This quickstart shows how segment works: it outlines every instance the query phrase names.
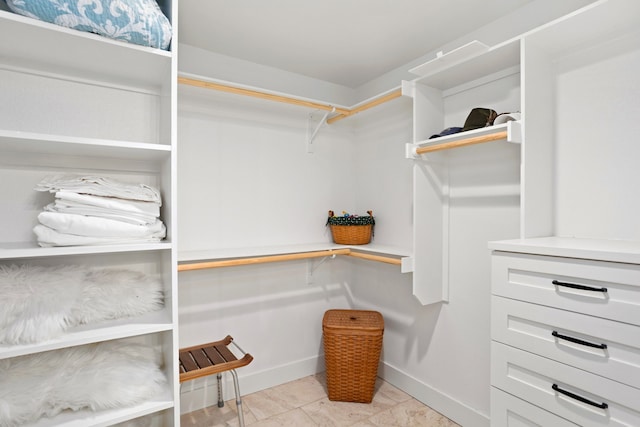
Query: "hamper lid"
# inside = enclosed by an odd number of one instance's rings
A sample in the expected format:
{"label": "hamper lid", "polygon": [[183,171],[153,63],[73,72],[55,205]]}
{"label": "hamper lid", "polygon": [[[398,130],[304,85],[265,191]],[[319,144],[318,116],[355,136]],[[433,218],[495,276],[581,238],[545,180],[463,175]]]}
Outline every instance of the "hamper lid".
{"label": "hamper lid", "polygon": [[384,322],[383,317],[378,311],[362,310],[336,309],[326,310],[323,319],[323,329],[331,329],[337,331],[355,330],[365,332],[365,331],[376,332],[384,330]]}

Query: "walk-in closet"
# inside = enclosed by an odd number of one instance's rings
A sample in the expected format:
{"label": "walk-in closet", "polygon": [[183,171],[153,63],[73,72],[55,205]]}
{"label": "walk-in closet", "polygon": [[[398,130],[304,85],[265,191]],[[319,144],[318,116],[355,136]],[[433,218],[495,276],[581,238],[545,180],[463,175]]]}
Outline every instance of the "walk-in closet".
{"label": "walk-in closet", "polygon": [[[637,197],[640,117],[640,3],[635,0],[490,0],[485,11],[472,11],[480,2],[460,1],[459,19],[446,13],[454,6],[432,1],[382,2],[297,2],[146,0],[73,2],[0,0],[0,219],[0,426],[52,426],[307,425],[590,426],[640,426],[640,202]],[[375,394],[394,403],[329,403],[322,317],[331,309],[378,311],[385,320]],[[183,350],[223,341],[239,360],[237,371],[184,377]],[[365,244],[334,243],[332,217],[371,219],[374,224]],[[333,23],[327,30],[325,46],[313,30]],[[279,403],[259,404],[257,393],[266,393]],[[481,113],[489,117],[479,125],[472,121]],[[308,406],[296,393],[309,393]],[[243,402],[235,399],[238,382]]]}

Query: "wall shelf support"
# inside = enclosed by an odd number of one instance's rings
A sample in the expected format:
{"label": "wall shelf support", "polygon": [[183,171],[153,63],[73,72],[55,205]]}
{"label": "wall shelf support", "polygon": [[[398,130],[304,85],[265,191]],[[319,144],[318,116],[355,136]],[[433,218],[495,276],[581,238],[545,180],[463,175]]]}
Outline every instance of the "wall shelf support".
{"label": "wall shelf support", "polygon": [[309,114],[307,130],[307,153],[313,153],[313,147],[312,143],[320,129],[327,121],[329,114],[333,113],[337,110],[333,107],[331,111],[326,111],[322,117],[317,124],[315,124],[314,113]]}
{"label": "wall shelf support", "polygon": [[313,273],[325,262],[329,259],[334,259],[336,258],[336,254],[331,254],[333,255],[323,257],[318,263],[314,265],[313,259],[309,259],[308,261],[307,268],[307,284],[310,285],[314,283]]}

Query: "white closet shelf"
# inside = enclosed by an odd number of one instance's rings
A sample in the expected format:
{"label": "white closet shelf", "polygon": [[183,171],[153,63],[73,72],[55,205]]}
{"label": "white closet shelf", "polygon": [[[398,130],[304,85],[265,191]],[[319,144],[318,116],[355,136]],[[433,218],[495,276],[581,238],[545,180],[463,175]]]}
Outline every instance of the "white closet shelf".
{"label": "white closet shelf", "polygon": [[1,65],[13,68],[24,68],[48,74],[55,74],[125,86],[131,86],[156,91],[166,85],[171,72],[171,52],[151,48],[114,40],[94,34],[71,29],[0,10],[0,39],[5,41],[0,48]]}
{"label": "white closet shelf", "polygon": [[[250,261],[259,258],[279,257],[273,259],[280,261],[337,255],[347,255],[376,261],[404,265],[403,259],[411,257],[411,251],[393,247],[372,244],[366,245],[341,245],[330,243],[317,243],[313,244],[307,244],[266,247],[221,249],[180,252],[178,258],[180,265],[223,262],[226,267],[226,260],[236,265],[259,263]],[[270,262],[266,258],[263,262]],[[246,264],[241,260],[247,260]]]}
{"label": "white closet shelf", "polygon": [[167,331],[172,329],[172,318],[169,308],[165,307],[164,309],[146,314],[137,318],[127,318],[76,327],[69,330],[59,337],[41,343],[18,345],[8,345],[0,344],[0,359],[2,359],[75,346],[101,341],[124,338]]}
{"label": "white closet shelf", "polygon": [[503,124],[468,131],[426,140],[413,144],[407,144],[407,150],[406,154],[407,158],[417,159],[423,154],[436,151],[495,141],[504,140],[515,143],[522,142],[521,121],[511,121]]}
{"label": "white closet shelf", "polygon": [[419,76],[415,81],[440,90],[446,90],[499,72],[509,68],[518,67],[520,62],[520,41],[515,39],[490,47],[475,41],[446,53],[410,70],[410,72]]}
{"label": "white closet shelf", "polygon": [[25,425],[25,427],[97,427],[108,426],[136,418],[168,409],[174,407],[170,386],[166,386],[166,389],[159,395],[149,400],[134,406],[122,408],[100,411],[92,411],[87,409],[76,411],[65,411],[52,418],[42,418],[36,423]]}
{"label": "white closet shelf", "polygon": [[117,158],[139,160],[162,160],[167,159],[172,148],[168,145],[130,141],[112,140],[37,133],[7,130],[0,130],[0,151],[6,152],[50,154],[86,157]]}
{"label": "white closet shelf", "polygon": [[157,243],[127,244],[117,245],[81,246],[55,247],[46,248],[40,247],[33,241],[28,242],[0,242],[0,259],[4,260],[56,256],[79,255],[109,253],[138,252],[170,250],[172,246],[171,241],[164,241]]}

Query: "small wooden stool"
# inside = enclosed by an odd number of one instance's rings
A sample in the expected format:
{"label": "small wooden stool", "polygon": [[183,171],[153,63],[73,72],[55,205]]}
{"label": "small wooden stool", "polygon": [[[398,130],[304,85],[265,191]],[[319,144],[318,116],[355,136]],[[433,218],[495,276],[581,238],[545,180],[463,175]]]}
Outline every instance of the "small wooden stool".
{"label": "small wooden stool", "polygon": [[[198,378],[215,374],[217,375],[218,395],[218,407],[224,407],[221,382],[222,372],[230,371],[233,377],[236,399],[237,409],[240,427],[244,427],[244,419],[238,378],[235,369],[248,365],[253,359],[251,355],[243,351],[238,345],[233,342],[233,338],[227,335],[223,340],[196,346],[185,348],[179,350],[180,371],[180,383]],[[228,348],[231,343],[244,355],[242,359],[238,359]]]}

